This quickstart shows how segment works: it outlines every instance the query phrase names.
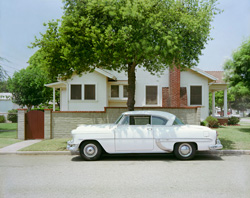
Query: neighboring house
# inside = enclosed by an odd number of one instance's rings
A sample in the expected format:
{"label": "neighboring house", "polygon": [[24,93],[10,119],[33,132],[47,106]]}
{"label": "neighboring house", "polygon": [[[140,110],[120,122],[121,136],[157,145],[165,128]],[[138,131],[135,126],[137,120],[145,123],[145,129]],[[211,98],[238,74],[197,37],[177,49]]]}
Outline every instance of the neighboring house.
{"label": "neighboring house", "polygon": [[[137,68],[136,76],[135,107],[168,107],[175,108],[193,106],[199,106],[201,109],[201,120],[204,120],[209,114],[209,92],[222,90],[226,90],[227,86],[222,83],[220,87],[219,85],[218,79],[213,75],[197,68],[189,69],[185,71],[181,71],[175,68],[171,70],[166,69],[164,72],[158,75],[153,75],[141,68]],[[83,74],[81,76],[73,75],[72,78],[65,81],[60,81],[45,85],[45,86],[53,88],[54,96],[55,99],[55,89],[60,89],[60,111],[104,111],[105,107],[125,107],[127,100],[127,89],[128,85],[127,76],[124,72],[119,73],[117,72],[99,69],[95,69],[95,71],[91,73]]]}
{"label": "neighboring house", "polygon": [[12,94],[10,93],[0,93],[0,115],[3,115],[7,118],[8,111],[10,110],[19,108],[19,106],[18,105],[13,103],[12,100]]}

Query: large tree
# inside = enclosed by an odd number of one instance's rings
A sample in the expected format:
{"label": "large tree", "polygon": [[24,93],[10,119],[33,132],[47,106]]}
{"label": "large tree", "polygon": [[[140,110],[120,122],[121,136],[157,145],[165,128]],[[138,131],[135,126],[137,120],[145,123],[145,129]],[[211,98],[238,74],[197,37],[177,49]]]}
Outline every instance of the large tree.
{"label": "large tree", "polygon": [[48,102],[51,98],[52,92],[51,94],[51,89],[44,86],[44,84],[48,83],[47,79],[48,79],[46,75],[38,68],[32,67],[28,67],[28,68],[20,70],[19,72],[15,72],[13,76],[13,77],[8,79],[8,87],[13,96],[13,102],[21,106],[27,106],[29,111],[30,109],[31,111],[32,106],[36,106],[42,103]]}
{"label": "large tree", "polygon": [[79,74],[93,71],[96,67],[106,69],[120,71],[126,71],[128,76],[128,110],[133,110],[135,102],[134,97],[135,93],[136,67],[143,67],[153,74],[161,71],[169,67],[189,68],[193,66],[197,65],[199,56],[206,43],[210,39],[209,35],[211,27],[210,24],[217,10],[215,6],[216,0],[107,0],[64,0],[64,14],[61,21],[52,21],[47,24],[48,26],[46,33],[42,34],[40,39],[36,39],[33,47],[39,46],[40,54],[43,54],[43,64],[52,76],[56,76],[59,74],[66,79],[71,77],[73,73]]}
{"label": "large tree", "polygon": [[225,62],[224,64],[224,68],[226,76],[226,80],[230,83],[230,86],[236,87],[238,83],[242,86],[246,86],[250,91],[250,37],[242,43],[241,46],[232,53],[232,57]]}

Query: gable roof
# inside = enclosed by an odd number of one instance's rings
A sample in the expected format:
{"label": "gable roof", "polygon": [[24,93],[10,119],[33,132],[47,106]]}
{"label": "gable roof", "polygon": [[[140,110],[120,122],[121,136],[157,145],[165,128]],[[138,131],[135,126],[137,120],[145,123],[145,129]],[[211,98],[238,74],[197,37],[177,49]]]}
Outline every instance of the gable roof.
{"label": "gable roof", "polygon": [[223,79],[224,71],[207,71],[205,72],[217,78],[216,82],[214,83],[219,84],[227,84]]}
{"label": "gable roof", "polygon": [[197,68],[191,68],[192,71],[196,72],[209,79],[213,81],[216,81],[218,79],[216,77],[200,69],[196,67]]}

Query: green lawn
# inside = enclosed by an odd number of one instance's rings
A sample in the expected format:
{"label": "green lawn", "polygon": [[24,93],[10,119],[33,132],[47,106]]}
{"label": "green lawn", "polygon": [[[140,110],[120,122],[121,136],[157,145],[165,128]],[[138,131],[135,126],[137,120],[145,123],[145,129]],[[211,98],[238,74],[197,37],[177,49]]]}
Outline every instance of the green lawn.
{"label": "green lawn", "polygon": [[20,140],[18,140],[17,137],[17,123],[0,123],[0,148],[2,148],[15,143],[18,142],[22,141]]}
{"label": "green lawn", "polygon": [[242,122],[240,124],[242,125],[238,126],[228,126],[217,129],[217,130],[219,134],[219,139],[220,139],[223,146],[224,147],[223,150],[250,150],[250,123],[248,122]]}
{"label": "green lawn", "polygon": [[71,139],[69,138],[59,138],[61,139],[56,139],[44,140],[38,143],[32,145],[28,147],[21,149],[21,151],[66,151],[67,141]]}

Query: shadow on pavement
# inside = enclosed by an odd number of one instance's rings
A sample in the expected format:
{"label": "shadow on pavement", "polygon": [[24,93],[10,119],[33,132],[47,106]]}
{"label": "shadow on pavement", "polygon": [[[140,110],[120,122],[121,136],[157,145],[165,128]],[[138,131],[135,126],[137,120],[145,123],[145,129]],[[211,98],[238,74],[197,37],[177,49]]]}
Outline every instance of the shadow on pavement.
{"label": "shadow on pavement", "polygon": [[[173,154],[111,154],[103,154],[100,160],[101,161],[167,161],[180,161],[182,160],[178,160]],[[223,160],[220,155],[204,154],[197,154],[193,160],[187,160],[190,161],[216,161]],[[76,162],[85,161],[79,156],[74,156],[71,161]]]}

